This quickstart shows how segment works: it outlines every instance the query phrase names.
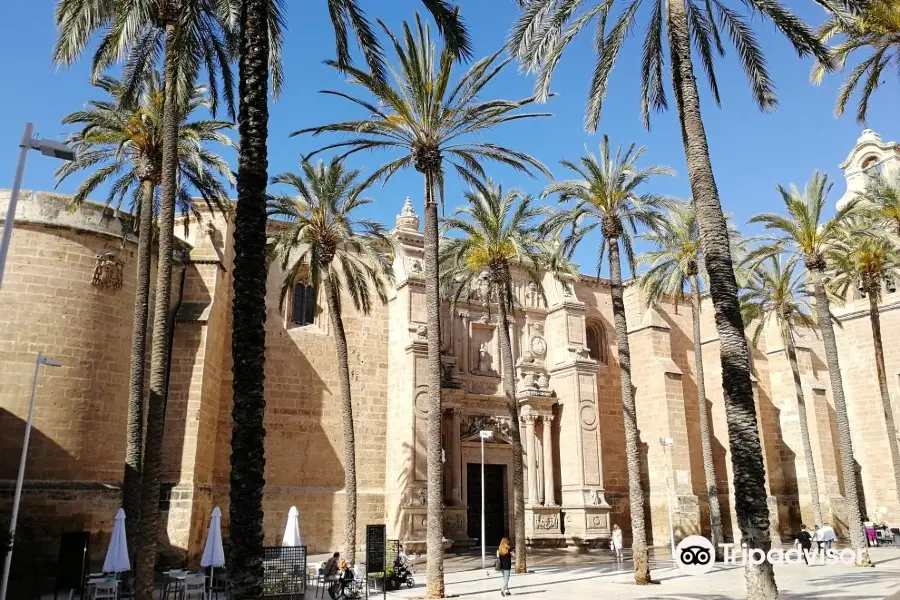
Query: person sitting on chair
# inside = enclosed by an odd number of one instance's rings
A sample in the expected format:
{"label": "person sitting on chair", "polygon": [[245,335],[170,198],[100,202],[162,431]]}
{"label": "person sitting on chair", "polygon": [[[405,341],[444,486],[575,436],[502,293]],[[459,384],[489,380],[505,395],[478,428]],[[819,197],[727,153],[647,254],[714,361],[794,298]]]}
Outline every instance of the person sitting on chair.
{"label": "person sitting on chair", "polygon": [[339,552],[335,552],[332,557],[327,562],[324,568],[323,576],[326,581],[332,581],[337,580],[340,570],[340,563],[341,561]]}

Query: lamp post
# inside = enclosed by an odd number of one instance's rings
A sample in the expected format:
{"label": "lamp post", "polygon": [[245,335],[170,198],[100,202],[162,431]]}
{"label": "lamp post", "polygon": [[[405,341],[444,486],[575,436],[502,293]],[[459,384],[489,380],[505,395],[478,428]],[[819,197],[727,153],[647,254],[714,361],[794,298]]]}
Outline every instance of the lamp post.
{"label": "lamp post", "polygon": [[666,476],[666,486],[667,506],[670,535],[671,554],[673,562],[675,559],[675,545],[674,530],[672,510],[669,486],[669,464],[666,455],[666,448],[674,445],[674,441],[670,438],[660,438],[659,442],[663,449],[664,455],[664,460]]}
{"label": "lamp post", "polygon": [[16,484],[9,530],[10,536],[10,546],[6,554],[0,588],[0,600],[5,600],[6,596],[13,552],[15,544],[15,532],[22,491],[25,467],[32,424],[39,373],[41,365],[52,367],[61,367],[61,363],[43,356],[43,352],[39,352],[36,359],[30,402],[26,423],[22,450]]}
{"label": "lamp post", "polygon": [[486,550],[485,527],[485,481],[484,468],[485,464],[484,451],[484,444],[486,440],[492,439],[493,432],[489,430],[481,430],[479,434],[481,446],[481,538],[482,560],[482,568],[486,569]]}
{"label": "lamp post", "polygon": [[0,241],[0,287],[2,287],[3,276],[12,233],[18,199],[22,183],[28,149],[39,150],[44,156],[50,156],[65,161],[74,161],[76,157],[76,152],[63,143],[50,140],[37,139],[33,137],[33,123],[27,123],[20,144],[21,148],[3,230],[2,237]]}

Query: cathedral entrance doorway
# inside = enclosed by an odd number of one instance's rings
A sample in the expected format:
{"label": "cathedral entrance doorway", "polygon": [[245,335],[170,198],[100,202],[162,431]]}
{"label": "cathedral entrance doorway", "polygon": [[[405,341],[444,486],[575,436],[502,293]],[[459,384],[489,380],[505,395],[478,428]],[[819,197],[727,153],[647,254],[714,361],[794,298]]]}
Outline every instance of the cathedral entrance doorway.
{"label": "cathedral entrance doorway", "polygon": [[[502,537],[509,537],[509,514],[508,514],[506,465],[486,464],[484,468],[485,484],[485,538],[487,546],[498,546]],[[472,539],[481,540],[481,463],[467,463],[467,535]]]}

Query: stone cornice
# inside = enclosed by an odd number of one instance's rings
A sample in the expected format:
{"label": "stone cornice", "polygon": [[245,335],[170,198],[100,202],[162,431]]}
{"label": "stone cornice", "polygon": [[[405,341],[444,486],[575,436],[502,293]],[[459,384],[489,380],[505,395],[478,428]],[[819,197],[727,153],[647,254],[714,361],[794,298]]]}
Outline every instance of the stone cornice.
{"label": "stone cornice", "polygon": [[576,300],[564,300],[563,302],[547,309],[546,313],[548,316],[560,311],[569,311],[583,313],[587,311],[587,306],[583,303]]}
{"label": "stone cornice", "polygon": [[[832,311],[832,315],[837,321],[852,320],[864,317],[868,317],[870,312],[868,308],[854,310],[853,311],[839,315]],[[879,313],[886,312],[900,308],[900,300],[897,300],[890,303],[879,306]]]}

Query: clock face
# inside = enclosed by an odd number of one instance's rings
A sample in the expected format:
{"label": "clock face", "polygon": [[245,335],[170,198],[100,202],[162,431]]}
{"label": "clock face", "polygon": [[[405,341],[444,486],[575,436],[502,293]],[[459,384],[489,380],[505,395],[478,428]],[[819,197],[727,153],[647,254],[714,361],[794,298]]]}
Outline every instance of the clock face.
{"label": "clock face", "polygon": [[532,338],[531,343],[531,350],[533,354],[539,356],[543,356],[547,350],[546,343],[543,338],[537,336]]}

